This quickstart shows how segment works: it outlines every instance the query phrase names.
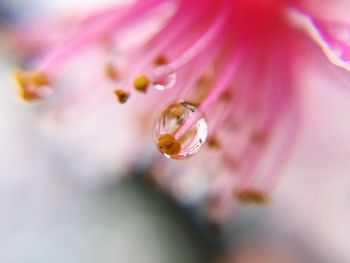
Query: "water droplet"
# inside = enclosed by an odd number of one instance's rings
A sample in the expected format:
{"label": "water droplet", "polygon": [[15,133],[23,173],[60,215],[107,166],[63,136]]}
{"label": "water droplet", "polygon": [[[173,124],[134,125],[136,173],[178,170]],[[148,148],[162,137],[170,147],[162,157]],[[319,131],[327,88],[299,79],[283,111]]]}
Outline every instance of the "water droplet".
{"label": "water droplet", "polygon": [[206,140],[208,133],[208,126],[204,117],[200,118],[186,133],[177,140],[175,138],[175,134],[187,120],[188,121],[197,109],[195,106],[187,102],[176,102],[163,109],[154,127],[154,139],[159,149],[167,158],[180,159],[184,159],[195,155],[200,149]]}
{"label": "water droplet", "polygon": [[153,76],[153,87],[159,90],[165,90],[170,89],[175,86],[176,80],[176,74],[170,67],[166,65],[164,65],[156,67]]}

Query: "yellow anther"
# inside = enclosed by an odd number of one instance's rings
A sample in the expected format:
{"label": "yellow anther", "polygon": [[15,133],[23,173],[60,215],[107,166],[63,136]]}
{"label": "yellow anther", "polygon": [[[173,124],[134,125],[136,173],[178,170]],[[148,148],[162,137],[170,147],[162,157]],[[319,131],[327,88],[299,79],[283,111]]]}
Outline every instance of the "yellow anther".
{"label": "yellow anther", "polygon": [[146,92],[148,87],[150,83],[150,82],[147,76],[143,75],[138,75],[134,80],[134,88],[138,91],[142,92]]}
{"label": "yellow anther", "polygon": [[117,80],[119,77],[119,72],[116,66],[111,63],[107,63],[105,66],[105,74],[109,79],[113,80]]}
{"label": "yellow anther", "polygon": [[236,191],[234,195],[237,200],[242,203],[249,204],[257,204],[261,205],[265,204],[269,201],[267,195],[261,191],[257,189],[241,189],[243,190]]}
{"label": "yellow anther", "polygon": [[48,76],[45,75],[39,72],[33,72],[32,77],[33,84],[35,84],[39,86],[46,86],[51,84],[50,80],[49,80]]}
{"label": "yellow anther", "polygon": [[129,99],[130,94],[127,92],[121,89],[116,89],[114,92],[117,97],[119,102],[123,104]]}
{"label": "yellow anther", "polygon": [[177,141],[175,139],[173,135],[167,134],[161,134],[158,138],[158,146],[161,152],[163,152],[163,153],[171,156],[180,153],[181,149],[181,144]]}
{"label": "yellow anther", "polygon": [[175,140],[175,139],[172,135],[168,134],[161,134],[158,139],[158,146],[161,147],[165,147],[174,142]]}
{"label": "yellow anther", "polygon": [[51,85],[51,81],[49,77],[45,74],[41,72],[37,71],[28,71],[16,70],[14,73],[14,78],[16,82],[19,89],[20,97],[25,100],[34,100],[42,98],[41,89],[42,88]]}

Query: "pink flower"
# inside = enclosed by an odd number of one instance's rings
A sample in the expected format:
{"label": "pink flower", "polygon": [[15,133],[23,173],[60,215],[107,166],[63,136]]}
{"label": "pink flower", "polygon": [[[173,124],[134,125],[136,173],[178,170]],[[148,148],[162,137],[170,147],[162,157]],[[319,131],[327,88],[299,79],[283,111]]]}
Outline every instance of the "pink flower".
{"label": "pink flower", "polygon": [[[350,56],[350,20],[347,15],[350,10],[350,1],[249,0],[197,1],[175,0],[143,0],[130,5],[103,10],[81,19],[74,18],[58,23],[49,21],[16,33],[17,44],[31,59],[29,67],[16,72],[16,78],[23,100],[33,100],[45,98],[53,91],[52,97],[56,96],[56,85],[69,62],[84,50],[98,49],[98,60],[91,61],[95,67],[82,76],[100,87],[104,82],[113,87],[109,92],[115,95],[120,103],[131,102],[136,95],[134,108],[138,109],[143,134],[153,126],[154,138],[160,152],[167,157],[175,159],[187,159],[198,152],[205,143],[208,147],[199,156],[182,162],[173,162],[155,155],[148,169],[154,180],[167,189],[176,197],[188,201],[209,204],[209,213],[216,221],[224,220],[234,211],[238,201],[245,203],[265,203],[268,199],[267,195],[275,185],[295,141],[300,122],[300,97],[304,88],[299,80],[304,73],[306,61],[309,66],[323,65],[327,69],[321,73],[337,76],[337,81],[345,83],[349,80],[348,76]],[[88,97],[98,93],[98,87],[88,86],[74,95],[73,103],[79,103]],[[135,158],[144,157],[143,151],[137,146],[129,145],[137,149]],[[107,100],[94,106],[102,107],[111,102]],[[144,98],[135,93],[148,93]],[[153,125],[156,112],[160,116]],[[72,82],[69,86],[81,86]]]}

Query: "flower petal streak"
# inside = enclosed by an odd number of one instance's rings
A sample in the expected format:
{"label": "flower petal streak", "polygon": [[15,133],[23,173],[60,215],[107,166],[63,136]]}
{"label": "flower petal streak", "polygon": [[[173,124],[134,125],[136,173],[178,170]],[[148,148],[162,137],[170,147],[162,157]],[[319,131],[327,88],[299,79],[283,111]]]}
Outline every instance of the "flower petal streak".
{"label": "flower petal streak", "polygon": [[312,39],[319,45],[329,60],[329,61],[338,66],[350,72],[350,24],[334,23],[315,19],[309,16],[298,11],[292,10],[289,14],[293,22],[307,32]]}

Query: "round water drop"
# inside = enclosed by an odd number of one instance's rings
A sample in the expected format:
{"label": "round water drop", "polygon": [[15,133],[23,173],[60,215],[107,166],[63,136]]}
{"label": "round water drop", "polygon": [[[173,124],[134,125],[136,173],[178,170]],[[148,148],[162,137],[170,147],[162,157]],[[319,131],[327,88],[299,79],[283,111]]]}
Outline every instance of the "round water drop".
{"label": "round water drop", "polygon": [[175,86],[176,80],[176,74],[170,67],[166,65],[161,65],[163,66],[158,66],[155,70],[153,76],[153,87],[159,90],[165,90],[170,89]]}
{"label": "round water drop", "polygon": [[160,152],[168,158],[179,159],[184,159],[195,155],[200,149],[206,140],[208,133],[208,126],[204,117],[201,118],[178,139],[175,138],[177,131],[188,121],[190,121],[191,117],[197,110],[195,106],[187,102],[176,102],[163,109],[154,127],[154,139]]}

